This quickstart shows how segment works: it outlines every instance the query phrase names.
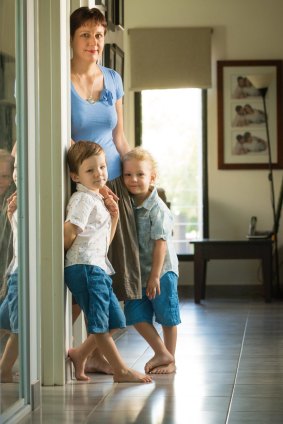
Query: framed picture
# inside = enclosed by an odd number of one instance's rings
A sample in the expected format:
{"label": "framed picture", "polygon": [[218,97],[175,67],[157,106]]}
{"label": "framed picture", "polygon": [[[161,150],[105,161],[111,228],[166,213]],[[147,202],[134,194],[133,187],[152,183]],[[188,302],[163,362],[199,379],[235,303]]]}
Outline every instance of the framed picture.
{"label": "framed picture", "polygon": [[120,28],[124,28],[124,0],[114,0],[114,21],[115,25],[119,26]]}
{"label": "framed picture", "polygon": [[116,55],[115,45],[113,44],[105,44],[104,48],[103,65],[106,67],[113,69],[115,69],[115,53]]}
{"label": "framed picture", "polygon": [[104,48],[104,52],[103,65],[107,67],[111,68],[117,71],[120,75],[123,81],[124,81],[124,53],[122,49],[120,48],[115,44],[106,44]]}
{"label": "framed picture", "polygon": [[[217,61],[218,121],[218,169],[269,169],[269,157],[268,134],[269,133],[271,159],[273,168],[283,168],[282,115],[282,60],[254,60],[250,61]],[[260,78],[266,78],[270,80],[264,99],[261,91],[255,87],[251,81],[255,77]],[[265,99],[266,113],[264,106]]]}
{"label": "framed picture", "polygon": [[114,31],[115,29],[115,0],[105,0],[107,1],[106,10],[106,17],[108,29]]}
{"label": "framed picture", "polygon": [[121,28],[124,28],[124,0],[107,0],[107,18],[108,28],[111,30],[115,30],[116,25],[117,26]]}
{"label": "framed picture", "polygon": [[124,83],[124,53],[122,49],[120,48],[115,44],[113,44],[113,47],[115,51],[115,57],[114,68],[120,75]]}

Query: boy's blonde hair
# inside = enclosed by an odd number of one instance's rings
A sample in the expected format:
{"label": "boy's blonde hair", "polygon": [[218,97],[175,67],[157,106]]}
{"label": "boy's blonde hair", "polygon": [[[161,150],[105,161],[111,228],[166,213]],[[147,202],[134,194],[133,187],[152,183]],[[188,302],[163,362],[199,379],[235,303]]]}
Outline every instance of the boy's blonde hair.
{"label": "boy's blonde hair", "polygon": [[153,171],[157,174],[157,163],[156,161],[149,151],[146,150],[141,147],[135,147],[135,148],[131,150],[125,154],[122,160],[123,163],[128,160],[135,159],[139,161],[146,161],[150,163]]}
{"label": "boy's blonde hair", "polygon": [[98,156],[102,154],[105,154],[103,148],[98,144],[94,142],[86,141],[78,141],[72,145],[69,149],[67,153],[67,161],[69,168],[70,172],[77,174],[80,166],[83,162],[85,160],[92,156]]}

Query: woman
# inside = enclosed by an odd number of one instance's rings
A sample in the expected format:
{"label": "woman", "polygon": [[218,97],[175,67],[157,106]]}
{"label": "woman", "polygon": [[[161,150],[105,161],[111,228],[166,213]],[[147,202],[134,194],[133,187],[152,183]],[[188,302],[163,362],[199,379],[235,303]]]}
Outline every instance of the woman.
{"label": "woman", "polygon": [[71,62],[71,127],[73,141],[86,140],[94,141],[102,146],[106,154],[109,177],[109,188],[119,197],[119,204],[120,218],[117,230],[109,252],[109,258],[115,270],[115,275],[113,279],[113,288],[119,300],[141,298],[140,269],[139,265],[136,229],[133,212],[128,193],[123,184],[121,177],[121,158],[130,149],[124,133],[123,124],[123,109],[122,105],[123,87],[120,75],[115,71],[99,64],[103,51],[107,24],[104,15],[96,8],[81,7],[72,13],[70,21],[71,43],[73,54]]}

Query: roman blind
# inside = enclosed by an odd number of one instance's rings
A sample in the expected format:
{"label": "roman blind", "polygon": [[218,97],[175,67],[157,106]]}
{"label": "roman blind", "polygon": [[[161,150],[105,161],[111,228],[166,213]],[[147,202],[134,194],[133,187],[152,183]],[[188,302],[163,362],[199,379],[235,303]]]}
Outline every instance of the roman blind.
{"label": "roman blind", "polygon": [[130,78],[130,89],[134,91],[139,91],[149,89],[186,88],[209,88],[211,84],[211,28],[183,28],[137,28],[128,30],[129,44]]}
{"label": "roman blind", "polygon": [[0,3],[0,54],[5,54],[10,56],[14,58],[15,56],[15,22],[14,24],[15,18],[15,6],[14,1],[6,0],[2,0]]}

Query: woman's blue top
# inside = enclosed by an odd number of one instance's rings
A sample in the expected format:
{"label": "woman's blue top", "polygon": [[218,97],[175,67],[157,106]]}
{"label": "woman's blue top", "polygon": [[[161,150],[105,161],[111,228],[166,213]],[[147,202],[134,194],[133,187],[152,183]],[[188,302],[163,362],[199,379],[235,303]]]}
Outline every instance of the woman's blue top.
{"label": "woman's blue top", "polygon": [[115,104],[124,94],[122,79],[116,71],[99,65],[104,77],[104,88],[101,93],[99,100],[92,105],[86,100],[79,96],[72,83],[71,86],[71,134],[72,138],[75,142],[80,140],[97,142],[105,151],[108,170],[108,179],[113,180],[121,175],[121,161],[120,156],[113,141],[112,131],[117,126],[117,116]]}

